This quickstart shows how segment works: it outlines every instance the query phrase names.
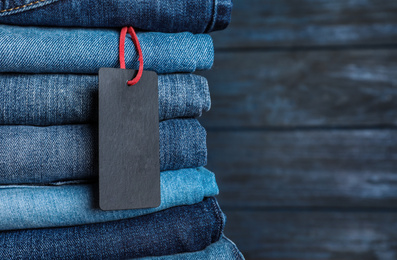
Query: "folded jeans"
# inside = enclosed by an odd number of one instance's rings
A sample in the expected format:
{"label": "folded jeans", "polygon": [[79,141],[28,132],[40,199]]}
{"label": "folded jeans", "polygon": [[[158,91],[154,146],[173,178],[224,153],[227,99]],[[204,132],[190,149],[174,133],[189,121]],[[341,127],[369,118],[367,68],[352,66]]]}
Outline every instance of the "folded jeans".
{"label": "folded jeans", "polygon": [[57,26],[68,27],[72,26],[83,27],[120,27],[128,25],[147,31],[176,32],[188,31],[194,33],[202,33],[225,29],[230,22],[232,5],[232,0],[197,0],[193,1],[185,0],[145,0],[144,2],[137,0],[108,0],[105,2],[94,0],[74,0],[70,1],[50,0],[42,0],[38,1],[26,0],[15,0],[11,1],[3,1],[0,5],[0,23],[5,24],[47,26]]}
{"label": "folded jeans", "polygon": [[220,239],[225,223],[225,218],[214,198],[208,198],[203,201],[194,205],[174,207],[166,210],[135,218],[117,221],[69,227],[10,231],[0,232],[0,243],[2,247],[0,254],[0,259],[122,259],[149,256],[157,256],[202,250],[206,247]]}
{"label": "folded jeans", "polygon": [[[67,125],[40,127],[19,125],[20,126],[0,125],[0,184],[43,184],[55,182],[94,179],[98,178],[98,138],[97,125]],[[206,132],[196,119],[173,119],[160,122],[160,148],[159,155],[161,171],[204,166],[207,161]]]}
{"label": "folded jeans", "polygon": [[[98,118],[98,77],[94,75],[60,74],[0,74],[0,125],[41,125],[78,124],[96,122]],[[208,111],[210,107],[210,97],[207,79],[203,77],[191,74],[167,74],[158,76],[159,102],[159,120],[178,118],[199,117],[203,111]]]}
{"label": "folded jeans", "polygon": [[98,184],[79,184],[54,186],[14,185],[6,185],[0,186],[0,230],[9,230],[39,228],[69,226],[103,222],[131,218],[152,213],[172,207],[182,205],[189,205],[197,203],[208,197],[217,195],[219,191],[216,182],[214,174],[204,168],[192,168],[180,170],[161,172],[160,182],[161,192],[161,203],[159,207],[153,208],[129,210],[109,211],[103,211],[99,209],[98,188]]}
{"label": "folded jeans", "polygon": [[[88,74],[97,74],[101,67],[119,67],[119,30],[111,29],[67,28],[24,27],[5,25],[0,25],[0,48],[1,52],[0,67],[0,72],[37,73],[65,73]],[[153,32],[137,32],[138,38],[142,49],[144,64],[144,69],[154,71],[160,74],[179,72],[192,72],[196,70],[210,69],[213,63],[214,51],[211,36],[204,34],[194,34],[186,32],[173,34]],[[125,55],[126,67],[132,69],[138,69],[139,63],[135,47],[128,34],[125,45]]]}

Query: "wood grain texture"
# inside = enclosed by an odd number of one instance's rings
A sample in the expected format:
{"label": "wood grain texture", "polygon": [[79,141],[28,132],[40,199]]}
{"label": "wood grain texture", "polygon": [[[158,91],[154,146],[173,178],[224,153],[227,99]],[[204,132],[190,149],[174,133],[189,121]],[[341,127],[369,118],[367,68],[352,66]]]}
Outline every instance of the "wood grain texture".
{"label": "wood grain texture", "polygon": [[216,53],[214,69],[200,74],[207,77],[210,85],[212,101],[212,107],[210,112],[205,114],[202,121],[205,127],[269,127],[314,126],[356,126],[397,125],[397,50],[346,50],[330,51],[324,51],[236,52]]}
{"label": "wood grain texture", "polygon": [[219,32],[212,33],[216,48],[253,48],[291,46],[320,46],[356,44],[363,45],[386,44],[395,44],[397,40],[397,2],[388,0],[259,0],[233,0],[234,4],[231,23],[227,30]]}
{"label": "wood grain texture", "polygon": [[226,31],[212,33],[216,50],[213,70],[201,73],[209,79],[213,108],[200,120],[208,130],[209,169],[215,172],[220,189],[219,202],[228,217],[226,233],[237,245],[248,259],[279,259],[392,260],[397,259],[397,46],[397,1],[383,0],[234,0],[232,23]]}
{"label": "wood grain texture", "polygon": [[307,260],[311,259],[322,260],[397,260],[397,212],[369,212],[353,211],[349,212],[327,211],[265,211],[225,211],[228,218],[225,234],[234,241],[247,259],[260,259]]}
{"label": "wood grain texture", "polygon": [[324,130],[298,131],[212,131],[208,133],[208,168],[215,172],[221,192],[219,196],[221,206],[239,208],[292,207],[330,207],[397,208],[397,130]]}

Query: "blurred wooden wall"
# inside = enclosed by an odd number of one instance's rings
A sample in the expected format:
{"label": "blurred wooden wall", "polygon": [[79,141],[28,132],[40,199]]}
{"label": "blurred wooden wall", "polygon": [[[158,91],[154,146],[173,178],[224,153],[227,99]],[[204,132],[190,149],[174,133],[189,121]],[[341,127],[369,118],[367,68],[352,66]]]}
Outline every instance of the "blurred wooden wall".
{"label": "blurred wooden wall", "polygon": [[397,1],[383,0],[235,0],[232,22],[227,30],[212,34],[216,50],[214,69],[201,74],[209,79],[213,108],[200,121],[208,129],[209,169],[215,172],[220,188],[219,201],[228,218],[225,232],[239,247],[247,259],[333,259],[342,260],[397,259],[397,5]]}

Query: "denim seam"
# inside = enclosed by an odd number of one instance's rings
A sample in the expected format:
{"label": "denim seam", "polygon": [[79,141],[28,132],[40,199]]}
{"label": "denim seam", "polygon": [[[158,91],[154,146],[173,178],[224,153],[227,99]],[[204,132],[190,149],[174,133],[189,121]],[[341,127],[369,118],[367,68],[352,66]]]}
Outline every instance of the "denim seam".
{"label": "denim seam", "polygon": [[236,246],[233,246],[232,251],[233,249],[233,254],[235,258],[235,259],[242,260],[245,258],[242,258],[241,253],[237,250]]}
{"label": "denim seam", "polygon": [[232,247],[233,254],[235,257],[235,259],[240,260],[244,260],[244,256],[242,254],[238,249],[235,243],[230,240],[229,238],[224,235],[223,234],[223,239],[225,239]]}
{"label": "denim seam", "polygon": [[202,112],[208,112],[211,108],[211,95],[209,89],[209,84],[207,80],[206,79],[203,89],[205,97],[205,103],[204,103],[205,105],[202,110]]}
{"label": "denim seam", "polygon": [[215,240],[212,241],[212,244],[213,243],[220,240],[221,235],[223,234],[223,230],[225,225],[224,215],[222,211],[221,212],[220,207],[215,198],[214,197],[211,201],[212,206],[214,207],[216,216],[218,220],[217,219],[217,224],[219,228],[216,230],[216,234]]}
{"label": "denim seam", "polygon": [[30,4],[26,4],[21,6],[14,7],[9,9],[0,10],[0,13],[9,12],[16,10],[22,9],[33,5],[37,4],[41,2],[45,2],[48,0],[37,0],[37,1],[29,3]]}
{"label": "denim seam", "polygon": [[202,33],[207,33],[211,32],[213,27],[214,27],[215,22],[215,18],[214,15],[215,17],[216,5],[216,0],[213,0],[213,1],[211,16],[210,20],[204,32]]}

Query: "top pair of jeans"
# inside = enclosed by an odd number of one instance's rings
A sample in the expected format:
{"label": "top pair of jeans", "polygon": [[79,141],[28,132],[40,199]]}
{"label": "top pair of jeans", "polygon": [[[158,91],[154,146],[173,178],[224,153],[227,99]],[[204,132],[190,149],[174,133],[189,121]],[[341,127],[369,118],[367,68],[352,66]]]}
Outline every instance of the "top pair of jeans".
{"label": "top pair of jeans", "polygon": [[[61,28],[27,27],[0,25],[0,72],[37,73],[62,73],[97,74],[101,67],[119,67],[119,37],[120,31],[115,29]],[[156,72],[160,74],[179,72],[192,72],[196,70],[210,69],[213,63],[214,53],[212,38],[208,34],[177,33],[173,34],[153,32],[142,32],[137,34],[143,54],[144,69]],[[136,49],[128,34],[125,45],[125,56],[126,68],[138,69],[139,65]]]}
{"label": "top pair of jeans", "polygon": [[0,232],[0,259],[127,259],[133,257],[156,256],[201,250],[220,239],[224,226],[225,218],[214,198],[207,198],[202,202],[189,206],[181,206],[172,208],[159,212],[135,218],[111,222],[69,227],[11,231]]}
{"label": "top pair of jeans", "polygon": [[105,1],[89,0],[13,0],[11,1],[1,1],[0,6],[0,23],[7,24],[22,25],[59,26],[68,27],[72,26],[85,27],[113,27],[132,26],[143,30],[167,32],[177,32],[188,31],[194,33],[202,33],[225,29],[230,22],[232,5],[232,0],[196,0],[192,1],[188,0],[147,0],[143,1],[135,0],[109,0]]}
{"label": "top pair of jeans", "polygon": [[204,250],[193,252],[176,254],[172,255],[154,257],[150,257],[140,258],[142,260],[204,260],[202,259],[209,260],[245,260],[242,254],[234,243],[226,237],[223,234],[219,241],[216,242],[207,247]]}
{"label": "top pair of jeans", "polygon": [[[94,75],[60,74],[0,74],[0,125],[36,125],[79,124],[96,122],[98,118],[98,76]],[[211,102],[207,80],[203,77],[191,74],[166,74],[158,76],[159,108],[159,120],[195,117],[201,116],[202,112],[209,110]]]}

